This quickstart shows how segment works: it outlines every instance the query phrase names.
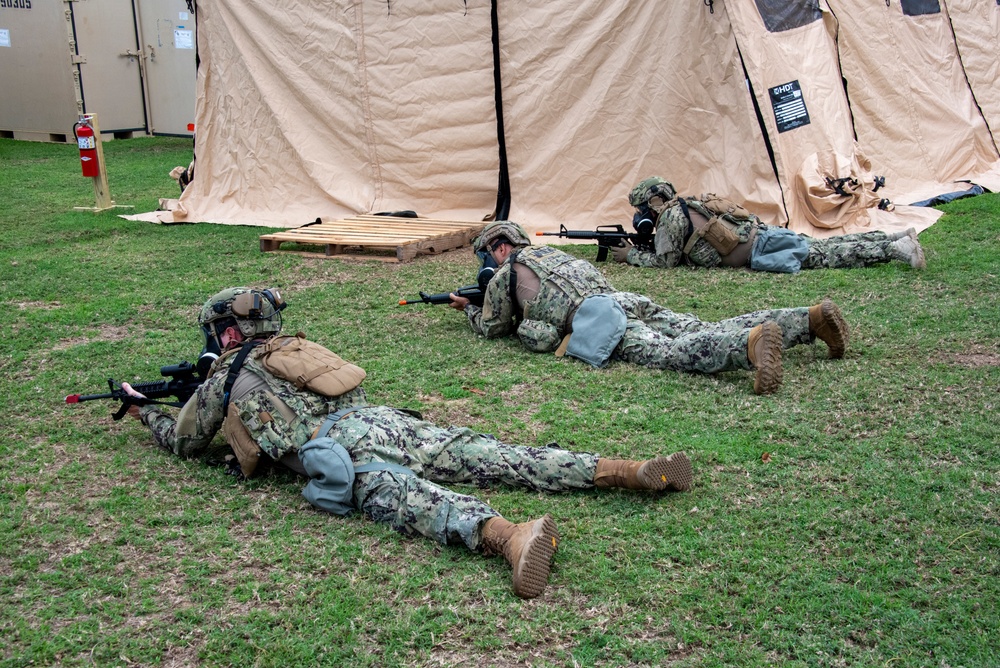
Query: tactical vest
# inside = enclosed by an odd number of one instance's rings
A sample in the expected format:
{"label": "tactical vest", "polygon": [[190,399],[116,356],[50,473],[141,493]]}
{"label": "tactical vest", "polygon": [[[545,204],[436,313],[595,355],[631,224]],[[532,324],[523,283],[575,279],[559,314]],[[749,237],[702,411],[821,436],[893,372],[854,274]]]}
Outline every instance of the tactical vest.
{"label": "tactical vest", "polygon": [[[307,443],[326,416],[343,407],[366,404],[364,391],[359,385],[338,396],[330,397],[297,387],[295,379],[284,379],[269,372],[257,356],[251,353],[244,360],[231,394],[222,430],[228,443],[233,449],[246,476],[252,475],[261,450],[275,460]],[[236,358],[237,350],[225,353],[214,366],[213,374],[227,373]],[[242,383],[244,374],[252,373],[257,379]]]}
{"label": "tactical vest", "polygon": [[609,293],[615,291],[605,277],[590,263],[548,246],[531,246],[520,249],[511,257],[511,262],[526,266],[538,276],[541,284],[538,296],[527,304],[519,305],[525,319],[546,322],[566,331],[577,308],[586,297],[596,294]]}
{"label": "tactical vest", "polygon": [[688,222],[688,227],[682,252],[685,258],[691,261],[693,247],[701,240],[710,245],[719,255],[724,266],[735,267],[742,267],[748,264],[756,232],[756,226],[751,226],[748,238],[744,241],[737,232],[741,223],[758,221],[757,217],[740,205],[710,193],[696,199],[677,198],[677,205],[681,207]]}

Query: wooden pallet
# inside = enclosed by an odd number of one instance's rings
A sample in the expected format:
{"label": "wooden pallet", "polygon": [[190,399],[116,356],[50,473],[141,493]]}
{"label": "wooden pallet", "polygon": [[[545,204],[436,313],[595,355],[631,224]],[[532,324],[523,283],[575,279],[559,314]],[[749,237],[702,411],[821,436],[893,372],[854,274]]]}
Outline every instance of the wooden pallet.
{"label": "wooden pallet", "polygon": [[[450,221],[421,218],[410,218],[370,215],[359,215],[351,218],[313,223],[298,228],[260,236],[260,251],[267,252],[282,250],[308,256],[372,259],[394,262],[404,262],[422,254],[436,254],[449,250],[467,247],[482,230],[486,222]],[[322,252],[299,248],[281,249],[283,243],[325,247]]]}

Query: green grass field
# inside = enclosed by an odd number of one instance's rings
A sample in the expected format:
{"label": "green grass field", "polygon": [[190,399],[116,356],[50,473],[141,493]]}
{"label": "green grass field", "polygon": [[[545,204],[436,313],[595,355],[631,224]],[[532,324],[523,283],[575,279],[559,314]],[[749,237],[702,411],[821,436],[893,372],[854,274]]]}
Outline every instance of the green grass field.
{"label": "green grass field", "polygon": [[[865,269],[803,272],[799,276],[601,266],[617,288],[643,293],[671,308],[715,320],[762,308],[809,305],[828,295],[840,305],[853,331],[844,360],[828,361],[824,344],[787,351],[784,387],[774,396],[756,397],[748,371],[703,378],[616,364],[604,370],[523,350],[516,341],[476,339],[459,313],[445,307],[397,306],[399,298],[473,283],[473,255],[462,250],[398,265],[259,252],[261,228],[205,225],[160,226],[72,209],[93,204],[91,181],[79,176],[76,147],[0,140],[0,300],[4,311],[0,365],[0,665],[473,666],[995,666],[1000,664],[1000,426],[1000,194],[944,205],[945,217],[920,235],[929,264],[923,273],[898,263]],[[466,425],[527,446],[558,442],[567,448],[635,459],[684,449],[696,468],[692,492],[657,496],[617,491],[550,495],[507,489],[457,489],[478,495],[515,522],[551,513],[563,534],[548,590],[527,603],[513,596],[504,560],[402,536],[357,516],[343,520],[311,509],[293,475],[276,473],[241,484],[203,461],[175,459],[155,447],[147,431],[135,420],[112,421],[109,401],[66,406],[64,395],[105,391],[107,380],[156,380],[159,366],[195,358],[202,346],[195,315],[206,297],[227,286],[279,287],[289,303],[285,330],[301,330],[367,370],[370,401],[417,409],[441,424]],[[190,140],[158,138],[105,143],[112,196],[142,212],[178,192],[167,171],[190,160]],[[589,260],[594,245],[566,248]]]}

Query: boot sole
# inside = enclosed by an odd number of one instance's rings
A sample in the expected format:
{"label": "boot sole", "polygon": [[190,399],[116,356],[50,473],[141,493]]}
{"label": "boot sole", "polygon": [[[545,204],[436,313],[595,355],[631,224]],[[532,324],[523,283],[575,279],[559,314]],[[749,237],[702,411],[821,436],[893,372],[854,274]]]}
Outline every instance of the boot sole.
{"label": "boot sole", "polygon": [[684,453],[675,453],[667,457],[656,457],[645,465],[643,472],[643,481],[648,489],[658,490],[672,489],[678,491],[686,491],[691,488],[693,477],[692,467],[690,461]]}
{"label": "boot sole", "polygon": [[532,534],[524,545],[520,558],[514,573],[514,592],[517,596],[527,599],[536,597],[541,594],[547,585],[552,558],[557,548],[558,540],[558,532],[555,524],[551,517],[547,515],[536,521],[532,527]]}
{"label": "boot sole", "polygon": [[774,393],[781,385],[783,374],[781,353],[782,349],[782,330],[778,324],[770,321],[763,323],[761,335],[764,344],[761,357],[758,361],[754,385],[754,392],[759,395]]}
{"label": "boot sole", "polygon": [[843,358],[849,341],[849,329],[839,310],[831,300],[825,299],[820,306],[824,323],[825,335],[824,342],[829,346],[829,358],[834,359]]}
{"label": "boot sole", "polygon": [[922,270],[926,269],[926,261],[924,252],[919,242],[915,233],[909,236],[915,241],[916,246],[910,262],[912,268],[918,270]]}

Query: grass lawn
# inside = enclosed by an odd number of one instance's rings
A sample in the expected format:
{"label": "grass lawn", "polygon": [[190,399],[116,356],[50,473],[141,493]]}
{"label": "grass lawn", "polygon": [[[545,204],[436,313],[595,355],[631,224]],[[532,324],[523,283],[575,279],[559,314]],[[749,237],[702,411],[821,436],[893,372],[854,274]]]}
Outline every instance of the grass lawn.
{"label": "grass lawn", "polygon": [[[474,282],[473,255],[463,250],[401,264],[318,259],[258,251],[262,228],[206,225],[161,226],[72,209],[93,204],[91,181],[80,176],[76,146],[0,140],[0,302],[3,306],[0,388],[0,665],[477,666],[995,666],[1000,664],[1000,327],[1000,195],[990,194],[942,206],[947,215],[921,235],[929,266],[923,273],[897,262],[867,269],[802,272],[796,276],[682,269],[663,271],[609,264],[600,267],[619,289],[640,292],[673,309],[716,320],[762,308],[810,305],[828,295],[841,306],[853,334],[845,360],[828,360],[823,343],[786,352],[784,386],[775,396],[755,397],[749,371],[703,377],[615,364],[604,370],[524,350],[515,340],[478,340],[458,313],[445,307],[396,305],[421,290],[438,292]],[[563,535],[547,591],[527,603],[512,595],[506,563],[421,539],[410,540],[358,516],[342,520],[311,509],[295,476],[276,472],[242,484],[203,461],[175,459],[154,446],[147,430],[134,420],[112,421],[109,401],[66,406],[65,394],[106,392],[107,380],[157,380],[159,366],[196,358],[202,346],[195,316],[206,297],[227,286],[279,287],[287,300],[286,331],[303,331],[369,372],[365,385],[372,402],[417,409],[439,424],[467,425],[514,443],[563,447],[634,459],[684,449],[696,468],[690,493],[653,495],[620,491],[548,495],[520,490],[456,488],[479,496],[515,522],[551,513]],[[146,138],[108,142],[104,147],[113,199],[145,212],[178,190],[166,172],[191,160],[190,140]],[[567,246],[568,251],[590,260],[596,246]]]}

